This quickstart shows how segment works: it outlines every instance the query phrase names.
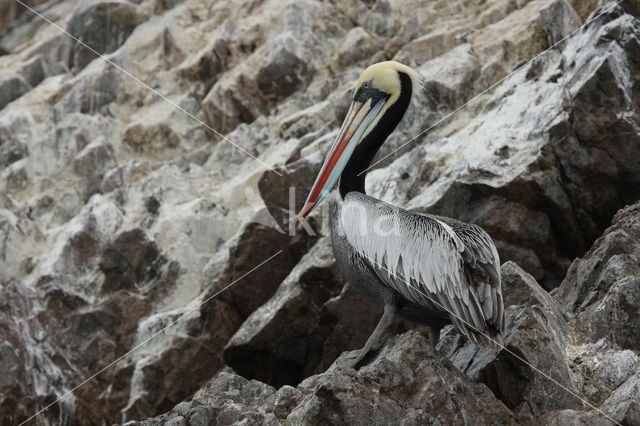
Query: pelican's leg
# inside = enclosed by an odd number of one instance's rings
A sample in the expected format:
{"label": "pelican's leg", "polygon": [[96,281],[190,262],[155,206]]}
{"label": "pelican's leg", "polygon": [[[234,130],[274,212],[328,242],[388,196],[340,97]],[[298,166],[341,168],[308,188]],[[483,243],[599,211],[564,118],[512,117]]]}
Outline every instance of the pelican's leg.
{"label": "pelican's leg", "polygon": [[354,368],[367,354],[371,349],[380,339],[388,327],[393,321],[396,309],[393,305],[385,305],[383,315],[372,334],[370,336],[362,349],[349,352],[340,357],[336,362],[339,367],[348,368]]}
{"label": "pelican's leg", "polygon": [[432,345],[434,349],[439,341],[441,328],[442,327],[434,327],[432,326],[430,330],[429,337],[429,341],[431,345]]}

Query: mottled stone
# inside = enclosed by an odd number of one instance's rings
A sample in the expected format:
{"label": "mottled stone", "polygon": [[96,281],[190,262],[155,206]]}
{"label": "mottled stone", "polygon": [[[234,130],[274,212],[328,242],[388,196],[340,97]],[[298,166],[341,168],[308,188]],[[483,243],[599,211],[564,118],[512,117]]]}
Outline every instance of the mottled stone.
{"label": "mottled stone", "polygon": [[332,329],[331,324],[336,322],[322,312],[322,305],[330,298],[338,295],[343,285],[331,256],[331,251],[327,238],[316,245],[286,279],[272,298],[252,314],[230,340],[225,349],[225,360],[236,371],[246,377],[254,378],[278,387],[286,384],[295,385],[314,371],[322,361],[324,341]]}
{"label": "mottled stone", "polygon": [[582,23],[580,18],[571,5],[565,0],[554,0],[544,7],[540,9],[540,17],[547,33],[547,40],[550,46],[558,43],[577,29]]}
{"label": "mottled stone", "polygon": [[474,83],[480,74],[480,63],[477,55],[470,44],[465,44],[453,48],[445,54],[423,64],[416,70],[422,78],[423,89],[422,93],[427,100],[430,109],[441,113],[459,106],[473,93]]}
{"label": "mottled stone", "polygon": [[249,381],[231,373],[224,372],[220,373],[199,390],[188,405],[181,404],[165,415],[143,422],[149,425],[175,418],[178,413],[193,412],[203,406],[208,408],[211,418],[215,418],[217,424],[231,424],[235,422],[261,422],[265,424],[279,424],[286,421],[295,424],[340,423],[357,424],[364,418],[373,419],[376,424],[402,423],[411,424],[438,421],[451,424],[462,423],[471,418],[481,422],[488,421],[508,423],[513,421],[513,416],[507,408],[493,396],[486,386],[469,382],[453,365],[436,354],[424,337],[413,331],[394,338],[368,365],[361,368],[360,373],[350,370],[337,369],[308,378],[296,388],[285,386],[277,390],[255,380]]}
{"label": "mottled stone", "polygon": [[586,344],[568,348],[568,355],[573,375],[579,381],[578,385],[581,391],[593,404],[600,405],[625,381],[640,367],[640,359],[632,350],[614,350],[604,338],[595,343]]}
{"label": "mottled stone", "polygon": [[570,318],[583,341],[592,342],[605,338],[623,348],[637,350],[640,346],[640,322],[638,313],[640,300],[638,280],[640,273],[639,259],[640,255],[640,204],[637,203],[618,212],[614,218],[612,224],[583,257],[573,262],[562,284],[557,290],[556,297],[566,308]]}
{"label": "mottled stone", "polygon": [[[533,253],[521,264],[538,277],[545,288],[552,289],[559,284],[572,258],[583,254],[602,231],[619,208],[639,197],[628,184],[630,176],[635,176],[637,165],[627,161],[640,155],[637,131],[640,125],[632,112],[636,89],[626,83],[625,72],[635,73],[638,66],[628,59],[633,51],[631,40],[637,38],[630,16],[612,12],[603,16],[598,24],[592,24],[569,41],[562,55],[550,52],[529,66],[539,69],[515,74],[498,88],[483,108],[488,108],[482,119],[474,119],[446,138],[435,139],[426,150],[431,158],[447,161],[448,152],[466,152],[464,156],[446,166],[439,179],[427,186],[407,205],[412,208],[450,216],[482,225],[498,243],[503,260],[516,260],[530,249]],[[617,28],[622,45],[608,36],[609,27]],[[569,92],[557,91],[561,80]],[[572,99],[569,105],[561,93],[567,93]],[[612,113],[620,110],[630,111],[624,114]],[[526,146],[516,142],[527,140]]]}
{"label": "mottled stone", "polygon": [[[497,397],[516,413],[526,410],[533,419],[551,410],[581,407],[581,401],[574,396],[578,391],[570,370],[565,348],[571,340],[570,329],[562,318],[562,312],[558,304],[536,281],[513,262],[506,262],[501,269],[503,293],[505,297],[507,327],[504,333],[505,348],[499,351],[488,348],[479,348],[469,342],[463,343],[459,337],[451,335],[451,330],[445,333],[438,347],[458,368],[473,379],[487,384]],[[553,382],[544,377],[542,373],[553,378]]]}
{"label": "mottled stone", "polygon": [[335,62],[338,68],[341,69],[346,66],[352,65],[354,62],[358,62],[368,58],[382,47],[377,40],[373,37],[362,27],[353,27],[345,36],[344,41],[340,45],[335,53]]}
{"label": "mottled stone", "polygon": [[128,163],[120,166],[115,167],[106,172],[100,184],[100,193],[108,193],[124,186],[137,183],[150,173],[150,169],[149,164],[145,161],[132,160]]}
{"label": "mottled stone", "polygon": [[83,68],[99,54],[106,54],[114,51],[125,42],[137,24],[138,19],[135,5],[125,0],[92,0],[79,2],[72,12],[67,25],[67,31],[77,39],[91,48],[91,50],[78,43],[73,48],[70,65],[78,70]]}
{"label": "mottled stone", "polygon": [[178,147],[180,143],[180,138],[174,133],[169,125],[165,123],[158,123],[154,125],[146,125],[138,123],[128,127],[125,131],[124,138],[124,142],[133,148],[135,152],[148,151],[160,151]]}
{"label": "mottled stone", "polygon": [[296,53],[296,42],[294,38],[288,35],[283,35],[264,46],[253,55],[251,61],[255,63],[255,67],[246,67],[244,73],[238,76],[236,80],[222,80],[216,83],[203,102],[203,108],[209,125],[225,133],[231,130],[240,122],[249,123],[265,112],[276,103],[300,88],[309,77],[310,71],[306,62]]}
{"label": "mottled stone", "polygon": [[115,162],[113,147],[107,142],[105,138],[98,138],[83,148],[76,156],[73,161],[73,168],[74,172],[83,178],[81,189],[86,199],[88,198],[99,190],[100,184],[107,170],[115,166]]}
{"label": "mottled stone", "polygon": [[46,74],[45,64],[43,58],[39,55],[32,58],[24,63],[21,68],[21,74],[27,82],[29,86],[34,87],[38,85],[45,78]]}
{"label": "mottled stone", "polygon": [[640,398],[640,372],[637,372],[616,389],[614,393],[602,404],[598,406],[598,410],[593,409],[582,412],[571,410],[564,410],[551,412],[545,415],[541,420],[547,424],[558,425],[564,425],[569,421],[583,425],[612,425],[616,424],[631,425],[635,425],[640,423],[640,405],[638,402]]}
{"label": "mottled stone", "polygon": [[8,104],[21,96],[28,91],[30,87],[21,75],[9,71],[0,72],[0,109],[4,108]]}
{"label": "mottled stone", "polygon": [[0,118],[0,168],[4,168],[28,155],[27,139],[29,136],[29,132],[25,130],[33,124],[33,118],[28,112],[21,112],[19,113],[9,113],[3,114]]}
{"label": "mottled stone", "polygon": [[84,114],[94,114],[99,113],[105,115],[108,113],[107,109],[110,103],[116,101],[123,88],[122,82],[125,77],[118,70],[104,62],[96,62],[82,72],[75,78],[77,79],[73,85],[56,104],[54,108],[57,115],[61,118],[66,115],[75,112],[80,112]]}

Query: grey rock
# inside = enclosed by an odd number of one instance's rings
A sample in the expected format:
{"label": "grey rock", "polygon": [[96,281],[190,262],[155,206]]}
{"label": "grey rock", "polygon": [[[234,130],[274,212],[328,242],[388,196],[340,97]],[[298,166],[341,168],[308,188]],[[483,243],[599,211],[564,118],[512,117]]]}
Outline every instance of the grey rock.
{"label": "grey rock", "polygon": [[206,115],[208,125],[223,133],[227,133],[232,130],[240,123],[249,123],[256,119],[260,112],[253,105],[253,101],[245,94],[240,90],[240,86],[231,82],[222,80],[216,83],[203,101],[202,108]]}
{"label": "grey rock", "polygon": [[[60,371],[57,367],[52,353],[48,352],[45,345],[40,345],[37,336],[45,334],[45,329],[39,326],[32,321],[22,321],[26,314],[34,309],[35,291],[19,281],[12,281],[0,286],[0,294],[2,302],[0,309],[0,323],[6,331],[5,338],[0,348],[2,355],[3,378],[0,382],[0,390],[4,397],[2,401],[3,413],[0,417],[3,422],[14,422],[27,420],[28,416],[15,410],[23,404],[36,402],[37,396],[30,391],[37,380],[44,385],[40,388],[40,396],[48,398],[56,398],[55,386],[48,378],[62,379]],[[63,400],[56,404],[56,408],[62,413],[60,422],[71,422],[73,417],[73,404]],[[15,368],[16,365],[27,365],[31,371]]]}
{"label": "grey rock", "polygon": [[81,2],[72,10],[67,26],[67,31],[77,39],[91,48],[91,50],[78,43],[74,44],[70,65],[78,70],[82,69],[97,56],[94,51],[100,54],[110,53],[114,51],[125,42],[137,24],[138,18],[135,5],[128,1],[122,0],[91,0]]}
{"label": "grey rock", "polygon": [[83,200],[76,191],[65,191],[57,197],[56,203],[53,209],[52,220],[52,224],[60,225],[66,223],[78,213],[83,206]]}
{"label": "grey rock", "polygon": [[186,426],[187,422],[186,424],[184,417],[180,416],[176,416],[168,420],[164,423],[167,426]]}
{"label": "grey rock", "polygon": [[116,189],[121,187],[124,183],[123,172],[123,166],[119,166],[121,167],[116,167],[106,172],[100,184],[99,188],[101,193],[108,193]]}
{"label": "grey rock", "polygon": [[3,189],[10,193],[15,193],[26,189],[29,183],[29,177],[25,160],[21,160],[13,163],[3,171],[0,181],[3,185]]}
{"label": "grey rock", "polygon": [[619,386],[616,390],[604,403],[598,406],[598,410],[592,409],[585,412],[578,412],[571,410],[565,410],[557,412],[551,412],[544,416],[543,421],[548,424],[558,425],[565,424],[569,421],[575,422],[577,424],[596,425],[607,424],[605,425],[622,424],[635,425],[640,423],[640,405],[638,402],[640,399],[640,373],[639,371]]}
{"label": "grey rock", "polygon": [[335,62],[338,68],[341,69],[370,57],[374,53],[382,48],[381,44],[363,28],[358,26],[351,29],[345,36],[344,41],[339,47],[335,54]]}
{"label": "grey rock", "polygon": [[195,54],[185,60],[180,66],[179,71],[182,76],[191,80],[209,81],[211,85],[215,84],[216,80],[223,71],[234,64],[238,59],[234,56],[238,54],[238,41],[233,37],[237,26],[236,22],[231,19],[226,19],[221,25],[219,31],[208,41],[207,45]]}
{"label": "grey rock", "polygon": [[122,289],[133,290],[136,284],[152,280],[161,275],[166,259],[162,256],[155,242],[149,238],[144,231],[138,228],[120,233],[102,252],[99,268],[105,274],[105,279],[102,285],[102,291],[112,293]]}
{"label": "grey rock", "polygon": [[614,419],[623,424],[640,424],[640,371],[637,371],[633,376],[628,379],[620,386],[616,390],[602,405],[602,411],[609,414]]}
{"label": "grey rock", "polygon": [[29,67],[32,72],[35,71],[34,76],[39,76],[39,67],[38,62],[41,62],[44,74],[44,78],[67,73],[69,70],[69,61],[72,54],[72,47],[75,42],[71,38],[64,34],[57,34],[53,37],[45,40],[34,48],[34,58],[41,57],[41,61],[33,59],[25,63],[35,62]]}
{"label": "grey rock", "polygon": [[24,63],[21,67],[21,74],[28,84],[29,86],[34,87],[38,85],[45,78],[46,74],[45,64],[41,56],[35,56],[29,60]]}
{"label": "grey rock", "polygon": [[147,125],[137,123],[128,127],[125,131],[124,138],[124,142],[130,146],[135,152],[148,151],[160,151],[178,147],[180,143],[180,137],[174,133],[168,124],[162,123]]}
{"label": "grey rock", "polygon": [[0,209],[5,209],[11,212],[13,212],[17,211],[15,203],[12,200],[5,192],[0,191]]}
{"label": "grey rock", "polygon": [[259,412],[258,407],[265,398],[274,393],[274,389],[260,382],[247,380],[230,372],[220,372],[197,391],[189,402],[181,403],[170,412],[154,419],[149,419],[139,424],[149,425],[162,424],[187,420],[188,424],[194,426],[217,424],[234,424],[242,421],[251,423],[270,424],[278,424],[274,414]]}
{"label": "grey rock", "polygon": [[640,331],[638,281],[640,270],[638,263],[640,256],[640,204],[637,203],[618,212],[614,218],[611,225],[582,259],[576,259],[572,264],[562,285],[557,290],[556,297],[566,308],[570,318],[580,336],[582,342],[595,342],[603,337],[623,348],[637,350],[640,346]]}
{"label": "grey rock", "polygon": [[[322,66],[327,67],[329,61],[325,57],[323,48],[332,49],[344,32],[345,21],[327,5],[305,0],[281,2],[276,6],[280,11],[279,19],[274,24],[278,29],[272,38],[265,42],[252,26],[245,31],[241,31],[241,23],[233,31],[233,40],[224,44],[245,46],[251,45],[250,55],[225,75],[218,79],[202,102],[207,124],[223,133],[227,133],[241,123],[250,123],[260,116],[270,114],[272,110],[284,100],[296,92],[303,91],[312,79],[315,70]],[[289,112],[300,110],[294,107]],[[320,101],[320,96],[313,100]],[[222,58],[229,57],[226,53]]]}
{"label": "grey rock", "polygon": [[0,168],[4,168],[28,155],[27,139],[31,135],[27,129],[34,124],[32,116],[26,112],[20,112],[18,113],[9,113],[3,114],[0,118]]}
{"label": "grey rock", "polygon": [[[503,260],[516,260],[529,249],[536,255],[521,263],[540,279],[542,286],[550,290],[559,284],[572,258],[583,254],[606,226],[617,210],[640,196],[629,192],[627,173],[634,176],[636,165],[627,160],[638,156],[637,121],[633,113],[619,115],[610,113],[619,109],[630,111],[637,95],[627,76],[637,74],[637,66],[632,58],[637,34],[635,19],[618,11],[604,15],[570,40],[562,54],[550,53],[538,61],[539,71],[516,74],[502,84],[483,107],[486,112],[482,120],[472,121],[448,138],[432,138],[427,154],[435,160],[447,158],[440,151],[452,152],[458,150],[468,153],[468,159],[455,162],[440,173],[439,179],[423,187],[421,193],[407,203],[410,208],[454,217],[480,224],[489,232],[500,247],[510,248],[500,253]],[[538,147],[536,152],[516,147],[514,140],[526,140]],[[630,130],[614,138],[602,137],[614,128]],[[500,124],[507,110],[511,117],[508,131]],[[614,27],[620,43],[608,35]],[[523,167],[516,172],[512,166],[517,163]],[[560,83],[567,91],[557,91]],[[569,103],[561,92],[573,99]],[[541,278],[538,264],[545,272]],[[623,153],[627,148],[635,152]]]}
{"label": "grey rock", "polygon": [[98,138],[82,149],[76,156],[73,161],[73,169],[76,174],[82,178],[81,182],[81,189],[86,199],[98,191],[105,173],[116,164],[113,148],[104,138]]}
{"label": "grey rock", "polygon": [[479,77],[481,66],[477,55],[473,48],[470,44],[464,44],[454,48],[446,53],[421,65],[417,71],[423,79],[423,93],[428,101],[429,109],[442,113],[448,109],[452,109],[462,104],[473,93],[474,83]]}
{"label": "grey rock", "polygon": [[564,314],[562,309],[558,302],[545,290],[540,286],[532,276],[519,267],[517,263],[510,261],[506,261],[501,267],[501,274],[504,303],[506,306],[513,305],[520,305],[531,306],[538,305],[543,309],[551,316],[555,317],[562,318]]}
{"label": "grey rock", "polygon": [[[217,424],[231,424],[237,422],[262,422],[266,424],[279,424],[283,422],[298,424],[336,423],[359,424],[364,419],[370,419],[374,424],[440,422],[448,424],[467,423],[471,421],[508,423],[513,421],[513,415],[503,404],[494,397],[485,385],[471,383],[450,363],[435,353],[424,337],[415,332],[409,332],[392,339],[369,364],[361,368],[360,372],[336,369],[308,378],[297,387],[285,386],[277,390],[255,380],[249,381],[232,373],[222,372],[212,379],[195,394],[190,404],[192,411],[203,405],[211,409],[211,419],[215,418]],[[165,418],[170,418],[178,412],[175,410],[156,419],[150,419],[142,423],[150,425]],[[189,409],[183,405],[176,407],[182,412]]]}
{"label": "grey rock", "polygon": [[213,416],[213,410],[206,406],[196,406],[191,412],[188,420],[190,426],[207,426],[213,424],[212,420]]}
{"label": "grey rock", "polygon": [[30,87],[23,77],[16,73],[9,71],[0,72],[0,109],[4,108],[8,104],[21,96],[28,91],[29,91]]}
{"label": "grey rock", "polygon": [[[166,12],[166,11],[171,9],[184,2],[184,0],[158,0],[155,5],[155,13],[159,13],[158,14]],[[135,2],[138,3],[138,1]]]}
{"label": "grey rock", "polygon": [[132,160],[128,163],[113,168],[106,172],[100,184],[100,193],[107,193],[123,187],[125,185],[130,185],[140,181],[151,172],[149,164],[145,161]]}
{"label": "grey rock", "polygon": [[267,301],[274,294],[282,280],[288,275],[288,271],[297,263],[302,255],[314,241],[314,237],[305,237],[301,235],[290,236],[270,226],[266,226],[258,221],[252,221],[241,228],[235,236],[229,240],[221,251],[227,251],[217,266],[221,269],[218,274],[211,273],[220,287],[214,286],[209,290],[212,294],[252,270],[263,261],[281,251],[273,260],[264,266],[260,274],[253,274],[245,279],[241,285],[235,286],[219,298],[230,303],[245,317]]}
{"label": "grey rock", "polygon": [[263,54],[259,61],[260,65],[250,80],[255,81],[260,98],[265,102],[265,106],[269,106],[289,95],[302,87],[309,78],[312,70],[308,67],[307,62],[296,53],[295,43],[295,39],[283,37],[275,40]]}
{"label": "grey rock", "polygon": [[498,60],[493,60],[483,65],[478,78],[474,83],[474,88],[477,93],[479,93],[487,89],[505,77],[507,73],[502,63]]}
{"label": "grey rock", "polygon": [[228,132],[241,122],[250,123],[260,115],[266,113],[268,108],[300,88],[309,79],[311,71],[305,61],[297,54],[296,41],[293,37],[285,34],[259,49],[251,58],[251,62],[255,63],[255,67],[246,67],[244,73],[239,75],[236,80],[222,80],[216,83],[203,101],[202,106],[209,125],[224,133]]}
{"label": "grey rock", "polygon": [[595,343],[581,345],[569,348],[568,354],[573,375],[581,381],[578,385],[582,393],[593,405],[600,405],[624,382],[637,371],[640,366],[640,359],[632,350],[616,350],[609,345],[604,338]]}
{"label": "grey rock", "polygon": [[307,157],[289,164],[283,168],[279,168],[274,171],[268,171],[264,173],[258,183],[258,189],[266,207],[282,229],[288,232],[295,231],[297,220],[292,215],[300,211],[304,203],[309,188],[315,180],[316,170],[320,166],[317,156],[312,158]]}
{"label": "grey rock", "polygon": [[317,243],[314,247],[296,267],[278,289],[277,293],[266,303],[252,313],[229,341],[225,349],[225,360],[236,371],[246,377],[254,378],[278,387],[286,384],[295,385],[314,372],[321,362],[325,340],[330,332],[332,320],[322,311],[323,304],[330,298],[338,295],[343,285],[331,255],[331,250],[327,238]]}
{"label": "grey rock", "polygon": [[540,9],[540,16],[546,32],[549,45],[554,45],[578,29],[582,22],[580,18],[571,5],[565,0],[554,0],[544,7]]}
{"label": "grey rock", "polygon": [[507,306],[506,315],[505,348],[499,351],[487,348],[479,348],[468,342],[462,343],[457,335],[452,337],[451,329],[446,333],[438,347],[457,367],[471,378],[486,384],[518,417],[535,419],[549,411],[561,409],[579,409],[582,405],[581,401],[573,395],[579,393],[570,369],[565,347],[571,342],[570,329],[562,318],[562,312],[556,301],[528,274],[511,261],[501,267],[503,290]]}
{"label": "grey rock", "polygon": [[117,100],[118,95],[123,88],[123,80],[125,77],[117,70],[109,64],[102,62],[98,62],[87,68],[76,77],[76,81],[55,105],[55,113],[61,118],[71,113],[78,112],[85,114],[93,114],[100,113],[104,115],[108,113],[107,108],[109,104]]}

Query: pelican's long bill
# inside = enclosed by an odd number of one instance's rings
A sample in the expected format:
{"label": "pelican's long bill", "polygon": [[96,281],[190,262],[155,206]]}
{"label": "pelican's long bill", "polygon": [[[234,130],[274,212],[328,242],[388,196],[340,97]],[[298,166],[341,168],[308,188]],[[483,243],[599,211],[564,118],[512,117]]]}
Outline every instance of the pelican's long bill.
{"label": "pelican's long bill", "polygon": [[326,196],[331,190],[339,179],[355,148],[367,133],[369,128],[379,115],[387,99],[382,97],[373,107],[371,98],[364,102],[353,101],[336,139],[335,139],[303,207],[298,216],[299,221],[306,217]]}

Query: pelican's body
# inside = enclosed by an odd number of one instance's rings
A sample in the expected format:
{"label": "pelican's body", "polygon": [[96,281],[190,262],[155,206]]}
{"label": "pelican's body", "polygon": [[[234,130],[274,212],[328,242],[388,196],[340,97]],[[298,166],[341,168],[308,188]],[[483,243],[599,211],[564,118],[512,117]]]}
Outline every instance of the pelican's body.
{"label": "pelican's body", "polygon": [[[359,192],[352,192],[336,202],[332,216],[331,233],[334,255],[344,278],[361,293],[383,306],[391,306],[398,315],[432,327],[432,342],[436,344],[439,331],[445,324],[454,323],[459,330],[477,344],[492,345],[491,339],[499,339],[498,330],[502,329],[504,321],[500,285],[498,255],[488,235],[481,228],[449,218],[410,212]],[[369,233],[367,229],[359,229],[363,223],[380,224],[392,223],[380,233]]]}
{"label": "pelican's body", "polygon": [[[395,208],[372,197],[358,193],[350,193],[345,199],[337,201],[333,210],[331,222],[331,235],[332,245],[337,264],[347,282],[359,292],[382,306],[393,306],[400,315],[417,322],[432,326],[436,330],[449,323],[447,314],[435,308],[426,300],[421,304],[402,295],[390,281],[395,281],[395,277],[389,272],[384,264],[368,256],[351,241],[348,226],[358,219],[349,216],[351,205],[366,206],[366,211],[377,214],[380,207],[390,210]],[[412,238],[411,234],[401,233],[398,238],[405,240]],[[372,253],[376,252],[375,248]]]}
{"label": "pelican's body", "polygon": [[504,311],[500,280],[500,265],[496,248],[488,234],[479,227],[448,218],[411,212],[366,195],[364,185],[366,171],[376,152],[404,115],[416,84],[416,74],[406,66],[391,61],[372,65],[361,76],[348,114],[300,214],[302,219],[320,202],[339,179],[340,197],[333,211],[331,225],[332,244],[337,263],[346,280],[361,293],[384,306],[384,315],[362,350],[349,354],[342,364],[354,367],[378,340],[396,314],[431,327],[430,341],[436,345],[442,326],[452,323],[459,332],[479,345],[501,346],[501,332],[504,328]]}

